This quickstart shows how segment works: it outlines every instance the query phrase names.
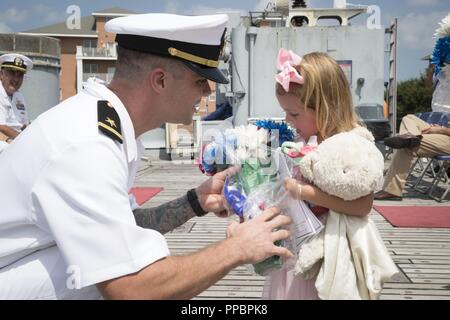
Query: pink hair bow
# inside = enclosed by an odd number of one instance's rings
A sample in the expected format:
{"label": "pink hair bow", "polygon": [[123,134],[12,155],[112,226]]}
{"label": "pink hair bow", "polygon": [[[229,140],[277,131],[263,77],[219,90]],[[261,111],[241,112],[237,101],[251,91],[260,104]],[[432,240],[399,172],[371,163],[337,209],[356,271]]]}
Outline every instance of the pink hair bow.
{"label": "pink hair bow", "polygon": [[283,48],[281,48],[278,54],[277,61],[277,67],[280,71],[275,78],[277,82],[281,85],[286,92],[289,92],[289,86],[291,82],[300,84],[304,84],[304,79],[298,72],[294,66],[299,65],[302,60],[302,58],[294,53],[290,49],[289,51]]}

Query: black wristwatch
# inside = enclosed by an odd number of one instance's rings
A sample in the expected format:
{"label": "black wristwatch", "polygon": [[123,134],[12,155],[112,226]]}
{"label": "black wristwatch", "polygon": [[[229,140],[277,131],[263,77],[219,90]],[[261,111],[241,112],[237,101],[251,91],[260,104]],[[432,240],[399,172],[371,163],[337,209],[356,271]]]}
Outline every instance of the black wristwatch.
{"label": "black wristwatch", "polygon": [[196,215],[196,216],[200,217],[205,215],[209,212],[204,211],[201,206],[198,200],[197,194],[195,190],[196,189],[189,189],[191,190],[187,191],[187,198],[190,205]]}

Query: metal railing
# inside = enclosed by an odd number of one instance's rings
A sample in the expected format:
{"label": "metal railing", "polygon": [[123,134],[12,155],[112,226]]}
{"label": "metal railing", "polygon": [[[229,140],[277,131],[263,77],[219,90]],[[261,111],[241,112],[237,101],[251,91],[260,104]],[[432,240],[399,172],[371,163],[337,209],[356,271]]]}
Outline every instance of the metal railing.
{"label": "metal railing", "polygon": [[105,83],[110,83],[113,77],[113,74],[111,73],[83,73],[83,82],[88,82],[86,81],[90,78],[97,79],[107,82]]}
{"label": "metal railing", "polygon": [[92,57],[97,58],[95,57],[110,58],[117,58],[117,49],[116,51],[117,45],[115,44],[108,44],[107,46],[100,48],[85,47],[81,47],[81,56],[86,57]]}
{"label": "metal railing", "polygon": [[55,59],[59,59],[61,51],[60,44],[60,40],[53,38],[42,36],[34,36],[18,34],[12,34],[0,33],[0,54],[7,53],[19,53],[36,57],[41,56],[50,57]]}

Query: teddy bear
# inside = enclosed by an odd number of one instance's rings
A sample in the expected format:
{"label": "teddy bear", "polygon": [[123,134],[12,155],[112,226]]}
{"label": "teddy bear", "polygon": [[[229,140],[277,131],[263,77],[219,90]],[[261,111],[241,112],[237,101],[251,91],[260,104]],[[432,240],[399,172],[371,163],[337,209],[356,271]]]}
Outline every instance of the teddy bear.
{"label": "teddy bear", "polygon": [[[395,274],[398,270],[389,255],[373,222],[368,217],[362,218],[352,217],[329,210],[329,214],[321,217],[325,227],[316,237],[301,246],[297,256],[294,274],[305,279],[311,279],[317,276],[316,287],[321,299],[377,299],[381,290],[381,285]],[[317,148],[305,155],[299,163],[299,168],[303,179],[329,194],[348,201],[360,198],[381,189],[383,178],[384,160],[380,151],[375,147],[373,135],[364,127],[358,127],[350,131],[337,134],[323,141]],[[361,243],[368,250],[360,250]],[[350,283],[355,283],[354,287],[348,287]]]}
{"label": "teddy bear", "polygon": [[345,200],[352,200],[357,199],[381,188],[383,178],[384,160],[380,151],[375,147],[373,135],[364,127],[357,127],[351,131],[337,134],[325,140],[313,151],[304,156],[299,164],[300,171],[304,179],[312,183],[320,189],[328,194],[336,196]]}

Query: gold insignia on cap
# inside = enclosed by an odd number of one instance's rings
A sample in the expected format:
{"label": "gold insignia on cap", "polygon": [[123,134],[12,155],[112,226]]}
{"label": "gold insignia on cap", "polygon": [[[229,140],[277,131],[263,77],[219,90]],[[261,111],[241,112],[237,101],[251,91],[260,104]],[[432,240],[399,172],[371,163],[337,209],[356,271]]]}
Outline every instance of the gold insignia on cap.
{"label": "gold insignia on cap", "polygon": [[20,57],[16,57],[14,60],[14,64],[19,67],[22,67],[24,63],[24,62]]}
{"label": "gold insignia on cap", "polygon": [[26,73],[27,71],[28,66],[25,62],[25,60],[20,57],[16,57],[18,56],[14,57],[8,57],[7,61],[4,61],[0,66],[1,68],[5,68],[15,70],[22,71],[20,72]]}
{"label": "gold insignia on cap", "polygon": [[185,60],[210,67],[215,67],[216,69],[219,65],[219,61],[211,60],[187,53],[172,47],[171,46],[168,50],[169,54],[172,56],[178,57]]}

